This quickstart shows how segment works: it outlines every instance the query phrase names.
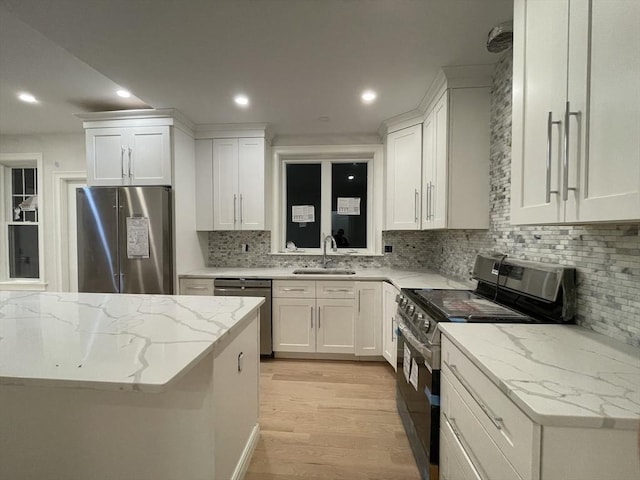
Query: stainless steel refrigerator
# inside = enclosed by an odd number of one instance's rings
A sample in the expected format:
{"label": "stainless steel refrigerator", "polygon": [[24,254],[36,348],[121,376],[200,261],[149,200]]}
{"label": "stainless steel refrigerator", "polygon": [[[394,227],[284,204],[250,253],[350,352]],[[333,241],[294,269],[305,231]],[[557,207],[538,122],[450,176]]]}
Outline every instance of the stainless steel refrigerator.
{"label": "stainless steel refrigerator", "polygon": [[78,278],[78,291],[83,292],[173,294],[173,272],[171,194],[170,187],[85,187],[77,190]]}

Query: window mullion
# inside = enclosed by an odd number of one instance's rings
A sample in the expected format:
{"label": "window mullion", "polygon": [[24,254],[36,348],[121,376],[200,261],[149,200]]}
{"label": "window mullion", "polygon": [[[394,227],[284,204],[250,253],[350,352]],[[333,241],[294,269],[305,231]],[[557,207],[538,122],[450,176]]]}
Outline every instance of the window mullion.
{"label": "window mullion", "polygon": [[[321,170],[322,174],[321,181],[321,209],[322,213],[320,221],[321,221],[321,235],[332,235],[331,224],[331,177],[331,168],[332,164],[330,160],[323,160]],[[322,247],[322,241],[324,237],[320,239],[321,241],[321,249]]]}

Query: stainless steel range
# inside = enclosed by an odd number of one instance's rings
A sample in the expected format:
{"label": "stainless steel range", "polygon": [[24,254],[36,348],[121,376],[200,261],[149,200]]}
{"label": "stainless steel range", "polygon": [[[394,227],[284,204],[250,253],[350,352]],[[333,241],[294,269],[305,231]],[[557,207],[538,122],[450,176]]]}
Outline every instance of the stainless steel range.
{"label": "stainless steel range", "polygon": [[509,258],[505,255],[477,255],[472,276],[479,282],[474,290],[403,289],[396,299],[398,334],[397,405],[423,480],[437,480],[439,459],[440,332],[437,325],[441,322],[528,323],[572,323],[575,310],[575,269],[552,264],[524,261]]}

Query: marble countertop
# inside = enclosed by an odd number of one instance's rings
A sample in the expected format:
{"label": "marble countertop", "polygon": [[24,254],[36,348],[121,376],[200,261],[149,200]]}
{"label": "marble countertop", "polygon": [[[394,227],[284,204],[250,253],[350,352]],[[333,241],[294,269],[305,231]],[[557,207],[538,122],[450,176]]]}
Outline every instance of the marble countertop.
{"label": "marble countertop", "polygon": [[443,333],[456,345],[504,392],[533,420],[543,425],[550,426],[637,429],[640,423],[640,350],[578,326],[552,325],[492,324],[439,324]]}
{"label": "marble countertop", "polygon": [[154,392],[164,391],[215,347],[216,342],[242,324],[265,300],[259,298],[75,293],[35,293],[33,292],[0,292],[0,384],[49,386]]}
{"label": "marble countertop", "polygon": [[293,271],[301,267],[289,267],[287,268],[208,268],[197,270],[180,275],[181,278],[270,278],[276,280],[292,279],[301,280],[366,280],[389,281],[398,288],[429,288],[452,289],[475,289],[475,282],[466,282],[450,278],[435,271],[410,271],[387,268],[354,268],[356,275],[333,275],[293,274]]}

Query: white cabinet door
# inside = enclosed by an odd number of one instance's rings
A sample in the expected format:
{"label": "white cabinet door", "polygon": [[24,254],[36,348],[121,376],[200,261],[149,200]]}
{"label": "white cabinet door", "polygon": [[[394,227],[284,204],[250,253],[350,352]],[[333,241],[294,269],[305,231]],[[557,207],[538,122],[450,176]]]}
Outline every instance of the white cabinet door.
{"label": "white cabinet door", "polygon": [[172,185],[170,126],[154,126],[152,127],[137,127],[129,129],[128,150],[128,173],[130,185]]}
{"label": "white cabinet door", "polygon": [[127,141],[128,143],[127,132],[124,128],[99,128],[86,130],[87,176],[87,184],[91,186],[115,186],[124,185],[128,172],[126,165],[128,158]]}
{"label": "white cabinet door", "polygon": [[516,0],[514,7],[513,124],[512,139],[511,220],[516,224],[554,223],[563,220],[563,206],[560,198],[562,163],[562,113],[565,109],[567,72],[568,26],[569,0]]}
{"label": "white cabinet door", "polygon": [[448,141],[448,93],[445,92],[435,106],[433,112],[433,164],[431,168],[433,173],[428,194],[429,192],[430,228],[445,228],[447,225],[447,207],[448,191],[447,187]]}
{"label": "white cabinet door", "polygon": [[382,312],[382,334],[383,356],[396,371],[397,369],[397,345],[395,329],[396,329],[396,322],[395,318],[397,305],[395,300],[400,291],[390,283],[384,282],[382,286],[383,293]]}
{"label": "white cabinet door", "polygon": [[579,221],[636,220],[640,218],[640,2],[636,0],[612,0],[604,1],[571,0],[570,16],[568,99],[570,111],[580,112],[579,116],[570,116],[568,127],[569,142],[567,198],[567,221]]}
{"label": "white cabinet door", "polygon": [[238,149],[238,219],[239,227],[244,230],[263,230],[265,226],[265,142],[263,138],[240,138]]}
{"label": "white cabinet door", "polygon": [[213,139],[213,149],[214,213],[214,230],[234,230],[236,225],[238,214],[238,139]]}
{"label": "white cabinet door", "polygon": [[293,298],[273,298],[272,309],[273,339],[273,351],[278,352],[316,352],[315,328],[317,320],[315,299]]}
{"label": "white cabinet door", "polygon": [[443,480],[483,480],[478,472],[454,432],[450,424],[444,415],[441,415],[440,430],[440,478]]}
{"label": "white cabinet door", "polygon": [[381,313],[382,307],[382,282],[356,282],[356,332],[355,336],[356,340],[355,353],[358,356],[368,356],[372,355],[379,356],[382,354],[382,317]]}
{"label": "white cabinet door", "polygon": [[354,354],[354,326],[355,320],[354,303],[352,299],[316,299],[318,314],[317,312],[316,335],[316,351],[324,353],[341,353]]}
{"label": "white cabinet door", "polygon": [[391,230],[416,230],[420,228],[420,215],[421,175],[422,125],[420,124],[391,133],[387,136],[386,157],[386,229]]}
{"label": "white cabinet door", "polygon": [[152,126],[148,127],[122,127],[86,129],[86,143],[88,162],[88,176],[87,183],[94,186],[151,185],[172,185],[172,175],[171,171],[172,161],[170,126]]}

